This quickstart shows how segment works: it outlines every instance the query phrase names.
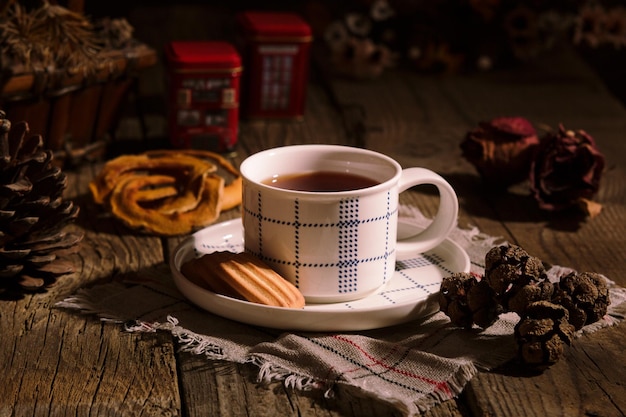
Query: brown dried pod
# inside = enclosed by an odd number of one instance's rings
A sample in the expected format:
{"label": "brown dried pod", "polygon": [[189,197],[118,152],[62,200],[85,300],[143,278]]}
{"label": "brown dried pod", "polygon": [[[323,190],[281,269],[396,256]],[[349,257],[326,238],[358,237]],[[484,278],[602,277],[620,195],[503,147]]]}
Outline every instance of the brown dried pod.
{"label": "brown dried pod", "polygon": [[442,280],[439,295],[439,302],[440,310],[446,314],[454,324],[464,327],[471,327],[472,321],[471,313],[467,301],[467,295],[469,287],[473,284],[474,277],[467,273],[456,273],[450,276],[446,277]]}
{"label": "brown dried pod", "polygon": [[[530,284],[534,285],[547,280],[547,276],[543,262],[538,258],[530,255],[520,246],[508,244],[494,247],[488,251],[485,257],[485,278],[491,288],[495,291],[497,299],[507,309],[512,309],[508,302],[515,297],[518,291],[525,286]],[[520,309],[515,302],[516,310]]]}
{"label": "brown dried pod", "polygon": [[537,369],[544,369],[557,362],[562,356],[564,352],[564,344],[571,345],[575,329],[569,322],[569,313],[565,307],[546,301],[540,301],[531,304],[527,307],[523,316],[514,329],[514,334],[518,347],[518,357],[525,364]]}
{"label": "brown dried pod", "polygon": [[527,307],[531,304],[538,301],[551,301],[554,291],[554,285],[547,280],[538,282],[532,282],[518,289],[507,301],[507,306],[509,310],[517,313],[521,316],[523,315]]}
{"label": "brown dried pod", "polygon": [[568,310],[571,324],[579,331],[583,326],[600,320],[607,312],[608,306],[610,302],[609,290],[603,277],[596,273],[586,272],[578,274],[573,272],[563,277],[562,277],[556,287],[552,301],[563,306]]}
{"label": "brown dried pod", "polygon": [[497,318],[502,311],[501,307],[494,298],[494,292],[484,280],[480,280],[470,273],[456,273],[443,279],[439,296],[439,300],[440,310],[446,314],[454,324],[464,327],[471,327],[475,324],[483,328],[489,327]]}

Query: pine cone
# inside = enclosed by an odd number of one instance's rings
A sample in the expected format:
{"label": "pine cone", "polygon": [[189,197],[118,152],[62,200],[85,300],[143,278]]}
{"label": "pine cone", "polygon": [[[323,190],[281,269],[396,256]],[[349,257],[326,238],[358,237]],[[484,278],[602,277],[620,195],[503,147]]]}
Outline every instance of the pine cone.
{"label": "pine cone", "polygon": [[70,201],[64,201],[62,195],[67,183],[66,175],[54,164],[51,150],[43,150],[43,138],[39,135],[29,136],[29,128],[26,122],[21,122],[12,127],[4,112],[0,111],[0,297],[17,296],[25,290],[30,291],[40,290],[55,282],[57,277],[74,271],[72,264],[62,257],[76,250],[83,236],[79,233],[69,233],[64,231],[65,226],[76,219],[80,209]]}
{"label": "pine cone", "polygon": [[[510,306],[510,301],[516,298],[520,291],[526,291],[530,289],[521,290],[527,285],[535,286],[547,281],[547,275],[542,261],[538,258],[530,255],[521,247],[514,245],[503,245],[494,247],[485,255],[485,279],[496,293],[496,297],[506,310],[523,313],[525,305],[518,297]],[[535,291],[529,291],[529,297],[540,296],[544,293],[539,286],[537,294],[531,294]],[[549,295],[545,296],[549,299]]]}
{"label": "pine cone", "polygon": [[539,301],[529,305],[521,319],[515,327],[514,333],[519,349],[518,356],[525,364],[537,369],[543,369],[557,362],[563,354],[564,349],[563,344],[571,345],[574,333],[574,327],[568,322],[569,314],[565,307],[545,301]]}
{"label": "pine cone", "polygon": [[552,301],[562,305],[568,310],[570,318],[569,321],[578,331],[585,325],[593,323],[600,320],[607,312],[608,306],[610,303],[609,290],[605,282],[599,274],[587,272],[578,274],[573,272],[561,278],[559,282],[556,286],[556,290]]}

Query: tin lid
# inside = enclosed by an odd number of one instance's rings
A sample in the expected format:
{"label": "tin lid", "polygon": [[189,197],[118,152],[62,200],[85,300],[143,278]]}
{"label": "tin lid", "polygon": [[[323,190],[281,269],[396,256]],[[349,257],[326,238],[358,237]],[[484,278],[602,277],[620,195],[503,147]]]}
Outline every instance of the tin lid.
{"label": "tin lid", "polygon": [[219,69],[235,71],[241,71],[241,59],[236,49],[230,43],[222,41],[172,41],[167,44],[165,52],[170,65],[186,69]]}
{"label": "tin lid", "polygon": [[239,14],[237,18],[246,33],[254,40],[288,40],[298,42],[309,42],[312,38],[312,32],[310,27],[307,22],[298,15],[294,13],[284,12],[275,12],[247,11]]}

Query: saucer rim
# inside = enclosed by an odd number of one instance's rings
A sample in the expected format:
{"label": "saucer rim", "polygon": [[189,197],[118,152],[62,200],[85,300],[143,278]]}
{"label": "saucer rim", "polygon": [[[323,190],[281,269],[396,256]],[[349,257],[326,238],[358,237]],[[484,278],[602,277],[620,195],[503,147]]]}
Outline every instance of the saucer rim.
{"label": "saucer rim", "polygon": [[[408,300],[386,306],[365,306],[350,310],[345,307],[350,301],[317,304],[309,303],[302,309],[264,305],[215,293],[188,280],[180,271],[181,263],[197,254],[195,238],[209,232],[236,228],[232,236],[237,238],[239,230],[243,241],[243,226],[240,219],[232,219],[208,226],[184,238],[173,251],[169,262],[176,286],[185,298],[201,309],[225,318],[248,324],[277,329],[309,331],[357,331],[385,327],[406,322],[435,313],[438,309],[438,291],[421,298]],[[383,313],[388,315],[372,319],[367,320],[351,325],[345,325],[339,320],[328,325],[319,325],[322,316],[362,317],[365,313]],[[453,272],[468,272],[470,267],[469,254],[457,243],[447,237],[437,248],[443,245],[450,246],[464,259],[456,260],[463,266],[462,271]],[[288,325],[272,324],[272,319],[277,313],[301,322]],[[242,316],[253,316],[243,321],[237,307],[252,311]],[[361,300],[379,295],[383,287]],[[405,225],[417,228],[422,227],[402,221],[400,226]],[[316,316],[315,320],[301,320],[309,315]],[[227,311],[220,307],[230,308],[234,313]],[[408,311],[418,309],[419,313]],[[399,314],[389,315],[391,311]],[[255,316],[255,311],[262,316]]]}

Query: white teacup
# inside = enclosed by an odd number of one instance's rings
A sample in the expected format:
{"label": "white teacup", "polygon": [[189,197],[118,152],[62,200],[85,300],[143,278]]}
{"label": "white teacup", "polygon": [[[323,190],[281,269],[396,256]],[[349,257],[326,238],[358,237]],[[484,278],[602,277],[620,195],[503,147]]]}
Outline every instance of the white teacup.
{"label": "white teacup", "polygon": [[[266,150],[250,156],[240,166],[243,179],[243,220],[245,249],[261,258],[302,292],[308,303],[331,303],[363,298],[377,291],[389,281],[394,273],[396,255],[406,253],[418,254],[434,248],[445,239],[456,224],[458,212],[458,200],[453,188],[439,175],[425,168],[402,168],[396,161],[385,155],[365,149],[334,145],[294,145]],[[413,186],[430,183],[438,188],[440,199],[438,213],[428,227],[419,234],[397,242],[398,207],[399,193]],[[329,187],[310,187],[330,176]],[[298,190],[279,188],[289,186],[306,189]]]}

